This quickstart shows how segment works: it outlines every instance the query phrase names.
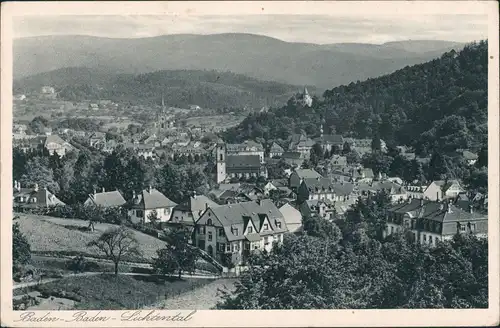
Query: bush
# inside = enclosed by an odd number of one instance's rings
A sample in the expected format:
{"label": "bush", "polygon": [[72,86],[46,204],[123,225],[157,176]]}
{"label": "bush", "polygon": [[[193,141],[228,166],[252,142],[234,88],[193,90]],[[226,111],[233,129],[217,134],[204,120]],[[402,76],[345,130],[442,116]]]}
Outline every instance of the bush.
{"label": "bush", "polygon": [[29,295],[25,295],[20,299],[14,299],[13,302],[13,310],[25,310],[30,307],[38,305],[40,302],[37,298]]}
{"label": "bush", "polygon": [[81,272],[96,271],[101,268],[99,266],[96,262],[90,261],[88,261],[84,256],[80,255],[79,255],[68,261],[66,266],[68,270],[70,270],[76,273]]}

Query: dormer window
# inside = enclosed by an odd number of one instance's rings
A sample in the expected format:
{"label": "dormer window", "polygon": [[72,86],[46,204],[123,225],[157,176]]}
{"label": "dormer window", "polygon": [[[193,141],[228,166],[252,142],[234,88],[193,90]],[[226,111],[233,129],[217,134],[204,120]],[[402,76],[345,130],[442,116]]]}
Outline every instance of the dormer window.
{"label": "dormer window", "polygon": [[276,222],[276,227],[279,229],[281,229],[281,222]]}
{"label": "dormer window", "polygon": [[233,234],[236,236],[238,236],[239,231],[237,230],[239,229],[235,228],[233,230]]}
{"label": "dormer window", "polygon": [[253,233],[253,228],[254,227],[250,226],[248,228],[248,233]]}

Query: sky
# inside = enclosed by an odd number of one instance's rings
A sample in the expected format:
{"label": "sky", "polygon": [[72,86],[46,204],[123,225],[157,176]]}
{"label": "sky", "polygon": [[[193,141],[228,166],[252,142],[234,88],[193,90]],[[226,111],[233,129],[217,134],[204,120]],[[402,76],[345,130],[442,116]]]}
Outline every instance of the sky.
{"label": "sky", "polygon": [[106,16],[92,15],[26,16],[13,18],[13,32],[15,38],[45,35],[86,35],[117,38],[135,38],[174,34],[207,34],[230,33],[248,33],[268,36],[290,42],[302,42],[322,44],[350,42],[348,43],[373,43],[380,44],[385,42],[407,40],[444,40],[462,42],[486,39],[488,26],[486,15],[474,14],[428,14],[372,16],[365,12],[360,14],[340,15],[319,15],[315,14],[299,15],[176,15],[110,15]]}

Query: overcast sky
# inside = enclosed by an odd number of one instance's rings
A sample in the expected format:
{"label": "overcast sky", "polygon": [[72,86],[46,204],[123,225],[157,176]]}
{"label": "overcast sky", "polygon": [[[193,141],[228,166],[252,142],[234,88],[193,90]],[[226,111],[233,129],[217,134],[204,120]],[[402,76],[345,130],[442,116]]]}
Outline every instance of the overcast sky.
{"label": "overcast sky", "polygon": [[323,44],[345,42],[378,43],[403,40],[445,40],[463,42],[486,39],[487,35],[487,16],[467,14],[414,15],[370,16],[366,13],[346,16],[324,15],[275,15],[173,16],[150,16],[33,16],[15,17],[13,21],[13,30],[15,38],[44,35],[85,35],[122,38],[149,37],[170,34],[185,34],[249,33],[264,35],[291,42],[306,42]]}

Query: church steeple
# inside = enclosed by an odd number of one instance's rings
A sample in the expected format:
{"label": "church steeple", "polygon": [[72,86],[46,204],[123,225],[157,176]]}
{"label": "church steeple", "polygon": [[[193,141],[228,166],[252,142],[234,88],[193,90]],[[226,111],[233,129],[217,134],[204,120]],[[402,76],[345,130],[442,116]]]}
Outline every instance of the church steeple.
{"label": "church steeple", "polygon": [[165,109],[164,96],[163,92],[162,94],[162,98],[161,102],[162,106],[162,109]]}

